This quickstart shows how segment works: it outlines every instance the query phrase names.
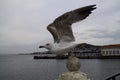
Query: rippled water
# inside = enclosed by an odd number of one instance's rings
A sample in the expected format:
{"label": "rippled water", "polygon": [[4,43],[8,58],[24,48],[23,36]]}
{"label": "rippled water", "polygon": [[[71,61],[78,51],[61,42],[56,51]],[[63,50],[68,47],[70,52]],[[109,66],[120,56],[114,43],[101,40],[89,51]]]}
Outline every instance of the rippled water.
{"label": "rippled water", "polygon": [[[0,55],[0,80],[54,80],[58,78],[59,74],[63,73],[67,71],[65,64],[66,61],[64,60],[48,59],[44,60],[42,59],[38,60],[34,60],[32,55]],[[104,80],[108,77],[119,72],[120,72],[120,59],[80,59],[81,65],[81,71],[82,71],[88,74],[88,75],[91,79],[92,80]],[[120,80],[120,76],[119,79],[116,80]]]}

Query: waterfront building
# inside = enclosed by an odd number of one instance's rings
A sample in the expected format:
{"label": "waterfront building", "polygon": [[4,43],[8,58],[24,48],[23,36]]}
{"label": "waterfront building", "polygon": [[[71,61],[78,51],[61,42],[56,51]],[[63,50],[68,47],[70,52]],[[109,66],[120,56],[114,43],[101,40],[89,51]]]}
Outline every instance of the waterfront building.
{"label": "waterfront building", "polygon": [[92,57],[99,57],[100,55],[100,53],[87,52],[74,52],[75,56],[80,57],[89,57],[87,58]]}
{"label": "waterfront building", "polygon": [[100,46],[96,46],[89,44],[83,43],[83,44],[76,47],[74,51],[75,56],[80,57],[89,57],[87,58],[92,57],[97,57],[101,55],[100,52],[101,54],[101,47]]}
{"label": "waterfront building", "polygon": [[104,56],[120,56],[120,44],[115,44],[113,45],[106,45],[101,47],[101,55]]}

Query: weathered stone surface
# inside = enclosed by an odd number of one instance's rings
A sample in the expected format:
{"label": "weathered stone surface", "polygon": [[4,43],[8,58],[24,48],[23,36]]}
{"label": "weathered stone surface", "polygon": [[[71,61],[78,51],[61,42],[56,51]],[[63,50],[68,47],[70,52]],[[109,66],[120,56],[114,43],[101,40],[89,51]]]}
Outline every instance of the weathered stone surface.
{"label": "weathered stone surface", "polygon": [[66,62],[66,66],[68,70],[68,72],[61,74],[57,80],[89,80],[91,79],[88,79],[87,74],[84,73],[79,71],[81,64],[80,66],[80,62],[79,59],[72,54],[70,52],[70,56],[68,58]]}
{"label": "weathered stone surface", "polygon": [[68,72],[61,74],[58,79],[59,80],[91,80],[89,79],[88,79],[87,75],[85,73],[81,72]]}
{"label": "weathered stone surface", "polygon": [[73,56],[71,56],[67,59],[66,64],[66,66],[68,70],[72,72],[73,71],[79,71],[80,67],[80,63],[78,58]]}

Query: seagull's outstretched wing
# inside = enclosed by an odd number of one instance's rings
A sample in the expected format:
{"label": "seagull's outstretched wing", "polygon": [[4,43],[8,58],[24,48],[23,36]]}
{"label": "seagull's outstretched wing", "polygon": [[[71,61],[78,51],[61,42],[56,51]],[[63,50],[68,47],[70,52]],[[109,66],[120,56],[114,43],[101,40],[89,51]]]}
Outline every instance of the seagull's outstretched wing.
{"label": "seagull's outstretched wing", "polygon": [[50,24],[47,26],[47,30],[51,33],[54,39],[54,43],[59,43],[59,36],[56,28],[53,23],[51,24]]}
{"label": "seagull's outstretched wing", "polygon": [[74,23],[80,21],[84,19],[92,13],[91,11],[97,8],[95,6],[97,5],[90,5],[88,6],[87,6],[80,8],[77,9],[66,13],[55,19],[53,23],[52,22],[52,27],[49,26],[47,27],[49,31],[50,31],[54,38],[54,42],[58,42],[56,43],[63,42],[70,42],[75,40],[74,35],[73,37],[73,33],[71,27],[72,23]]}

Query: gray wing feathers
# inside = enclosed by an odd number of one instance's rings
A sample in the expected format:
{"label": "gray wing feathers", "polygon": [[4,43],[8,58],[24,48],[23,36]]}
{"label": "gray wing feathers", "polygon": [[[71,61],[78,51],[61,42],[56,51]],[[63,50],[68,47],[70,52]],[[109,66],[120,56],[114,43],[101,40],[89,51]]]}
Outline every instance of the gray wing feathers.
{"label": "gray wing feathers", "polygon": [[63,42],[68,41],[66,42],[70,41],[74,41],[75,39],[73,35],[72,28],[71,30],[71,25],[74,23],[82,20],[89,16],[89,14],[93,13],[91,11],[97,8],[95,6],[97,5],[92,5],[88,6],[80,8],[77,9],[66,13],[55,19],[53,23],[52,23],[54,26],[54,30],[52,27],[50,30],[48,26],[48,29],[51,33],[53,36],[55,41],[53,41],[58,43],[62,41]]}
{"label": "gray wing feathers", "polygon": [[71,25],[63,23],[62,24],[62,20],[61,22],[55,22],[54,24],[58,32],[59,38],[60,38],[59,42],[68,42],[75,41],[75,39],[73,35],[72,28],[71,30]]}
{"label": "gray wing feathers", "polygon": [[54,22],[55,22],[59,21],[57,22],[62,21],[64,23],[68,24],[72,24],[73,23],[84,19],[89,16],[89,14],[93,13],[91,11],[97,8],[95,6],[97,5],[91,5],[89,6],[88,6],[80,8],[77,9],[66,13],[57,18]]}
{"label": "gray wing feathers", "polygon": [[51,25],[54,25],[52,24],[48,25],[47,29],[52,35],[54,39],[54,43],[58,43],[59,41],[59,36],[57,31],[55,27]]}

